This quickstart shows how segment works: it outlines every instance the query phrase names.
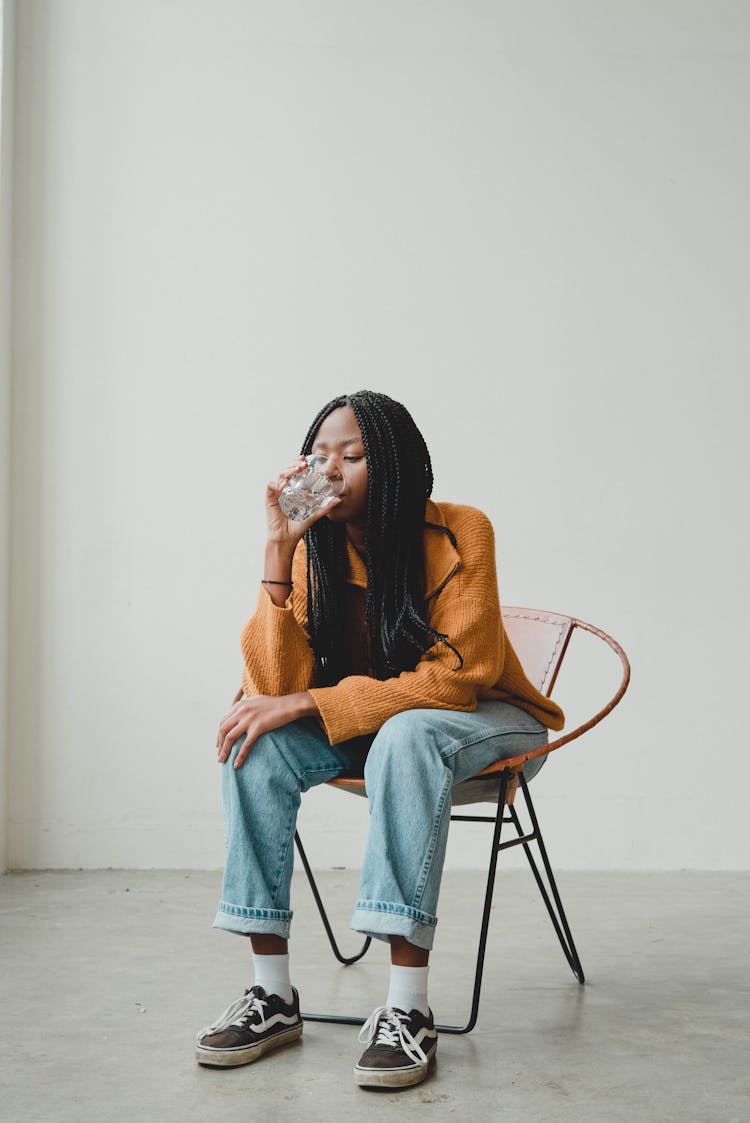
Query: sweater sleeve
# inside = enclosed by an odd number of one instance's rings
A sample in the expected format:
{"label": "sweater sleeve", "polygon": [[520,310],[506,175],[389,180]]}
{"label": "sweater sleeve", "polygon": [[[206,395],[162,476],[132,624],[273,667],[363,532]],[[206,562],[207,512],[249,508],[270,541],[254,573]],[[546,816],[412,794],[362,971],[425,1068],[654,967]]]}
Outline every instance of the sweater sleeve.
{"label": "sweater sleeve", "polygon": [[385,680],[350,675],[334,686],[311,689],[331,745],[353,737],[376,732],[388,718],[402,711],[417,708],[455,709],[470,712],[476,708],[478,688],[492,686],[501,676],[504,659],[504,640],[497,583],[492,525],[483,514],[474,529],[481,541],[475,539],[471,562],[464,566],[432,600],[428,618],[430,626],[447,637],[463,658],[463,666],[450,648],[438,640],[423,656],[414,669]]}
{"label": "sweater sleeve", "polygon": [[242,680],[245,694],[279,696],[308,690],[312,680],[314,659],[307,631],[306,556],[302,544],[295,552],[292,568],[293,588],[283,608],[274,604],[265,586],[261,585],[256,609],[241,632],[241,646],[245,667]]}

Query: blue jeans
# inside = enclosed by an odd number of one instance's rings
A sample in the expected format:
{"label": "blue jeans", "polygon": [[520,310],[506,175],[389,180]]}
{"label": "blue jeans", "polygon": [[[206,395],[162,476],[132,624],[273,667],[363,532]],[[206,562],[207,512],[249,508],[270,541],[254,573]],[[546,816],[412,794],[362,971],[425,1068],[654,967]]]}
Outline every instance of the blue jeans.
{"label": "blue jeans", "polygon": [[[287,939],[291,930],[290,887],[293,868],[293,842],[301,792],[338,776],[364,775],[369,804],[370,824],[361,877],[360,893],[351,922],[352,929],[385,941],[395,933],[423,948],[432,948],[437,920],[437,905],[450,819],[452,787],[495,761],[528,752],[549,740],[546,728],[524,710],[502,701],[480,701],[474,713],[435,709],[410,709],[387,720],[376,734],[331,746],[317,720],[307,717],[260,736],[240,769],[232,766],[245,735],[236,741],[222,771],[226,858],[221,901],[213,926],[241,934],[274,933]],[[526,763],[526,779],[538,773],[547,756]]]}

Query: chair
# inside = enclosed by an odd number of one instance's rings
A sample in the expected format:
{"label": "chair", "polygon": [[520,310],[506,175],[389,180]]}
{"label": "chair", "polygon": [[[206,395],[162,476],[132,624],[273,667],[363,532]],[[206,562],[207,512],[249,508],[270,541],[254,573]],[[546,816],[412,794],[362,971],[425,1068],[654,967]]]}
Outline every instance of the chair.
{"label": "chair", "polygon": [[[522,845],[565,956],[578,983],[584,984],[584,974],[553,874],[523,770],[526,761],[545,755],[576,739],[595,726],[614,709],[624,694],[630,680],[630,666],[624,651],[614,639],[594,626],[572,617],[539,610],[517,607],[503,607],[502,612],[504,627],[528,678],[545,695],[550,696],[574,630],[578,628],[595,636],[617,654],[622,664],[622,677],[618,688],[607,704],[592,717],[570,732],[526,754],[496,762],[473,777],[453,787],[453,806],[482,802],[497,803],[497,812],[492,816],[452,814],[450,820],[493,823],[493,835],[476,962],[473,996],[469,1019],[464,1026],[438,1025],[440,1032],[467,1034],[476,1026],[492,897],[499,851]],[[368,936],[357,954],[347,957],[340,952],[298,832],[295,842],[335,957],[345,966],[360,960],[372,942]],[[358,1025],[365,1023],[365,1017],[306,1013],[302,1016],[309,1020]],[[329,780],[331,786],[366,797],[364,779]],[[514,804],[519,787],[523,794],[531,829],[524,831]],[[537,843],[553,900],[550,896],[530,846],[533,841]],[[512,824],[518,836],[500,842],[502,823]]]}

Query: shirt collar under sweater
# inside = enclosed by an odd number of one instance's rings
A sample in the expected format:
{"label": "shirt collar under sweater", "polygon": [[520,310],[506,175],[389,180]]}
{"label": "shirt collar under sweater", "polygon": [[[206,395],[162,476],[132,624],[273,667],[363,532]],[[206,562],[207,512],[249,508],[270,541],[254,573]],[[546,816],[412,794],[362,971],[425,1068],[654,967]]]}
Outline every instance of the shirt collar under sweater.
{"label": "shirt collar under sweater", "polygon": [[[443,587],[460,566],[460,557],[447,534],[426,527],[424,533],[424,544],[426,575],[426,598],[433,596]],[[349,567],[348,583],[367,588],[367,575],[365,563],[351,544],[347,541],[347,552]],[[447,526],[446,521],[438,504],[428,498],[425,511],[425,521],[440,526]]]}

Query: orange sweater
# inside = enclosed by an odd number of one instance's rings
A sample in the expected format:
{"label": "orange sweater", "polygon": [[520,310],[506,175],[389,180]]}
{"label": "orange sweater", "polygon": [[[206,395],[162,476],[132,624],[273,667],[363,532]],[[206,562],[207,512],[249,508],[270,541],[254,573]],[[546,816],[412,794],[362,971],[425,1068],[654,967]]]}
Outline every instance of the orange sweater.
{"label": "orange sweater", "polygon": [[[275,605],[262,584],[256,610],[241,632],[241,644],[245,665],[242,681],[244,693],[276,696],[311,690],[330,744],[376,732],[389,717],[412,708],[432,708],[474,711],[478,699],[503,699],[529,712],[548,728],[559,731],[565,722],[562,710],[533,686],[526,677],[502,625],[496,571],[493,526],[487,517],[476,508],[427,500],[426,521],[448,526],[456,538],[457,550],[445,534],[425,527],[424,538],[426,574],[427,620],[432,628],[446,635],[465,660],[460,670],[455,654],[439,641],[420,659],[414,670],[380,681],[364,673],[352,674],[330,688],[313,686],[314,657],[307,633],[306,549],[302,540],[295,551],[292,570],[293,589],[283,608]],[[356,629],[362,626],[367,578],[365,565],[352,546],[348,546],[348,590],[352,595],[352,651],[357,649]]]}

